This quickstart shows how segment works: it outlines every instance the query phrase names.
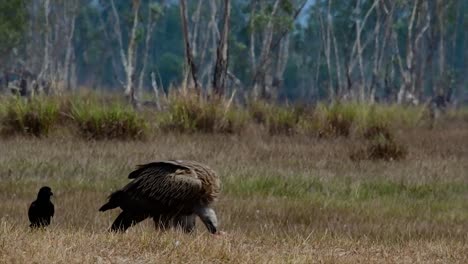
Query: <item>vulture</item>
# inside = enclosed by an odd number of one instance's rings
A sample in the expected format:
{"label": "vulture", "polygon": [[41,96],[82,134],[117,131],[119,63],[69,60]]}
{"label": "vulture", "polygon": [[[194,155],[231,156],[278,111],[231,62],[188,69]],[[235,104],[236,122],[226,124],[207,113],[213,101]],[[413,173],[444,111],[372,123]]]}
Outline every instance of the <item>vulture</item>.
{"label": "vulture", "polygon": [[30,228],[42,228],[50,225],[51,219],[54,215],[54,206],[50,199],[53,194],[50,187],[44,186],[39,191],[36,200],[32,202],[29,208],[28,213],[28,217],[30,221]]}
{"label": "vulture", "polygon": [[133,180],[119,190],[112,193],[108,198],[108,202],[98,210],[102,212],[119,207],[123,210],[112,224],[110,231],[119,232],[124,232],[130,227],[148,218],[152,218],[156,227],[163,230],[172,227],[177,227],[188,233],[193,231],[195,227],[195,217],[198,216],[211,234],[219,234],[217,216],[211,206],[218,196],[221,188],[220,180],[217,174],[207,166],[198,162],[192,161],[169,160],[167,161],[159,161],[137,166],[127,177]]}

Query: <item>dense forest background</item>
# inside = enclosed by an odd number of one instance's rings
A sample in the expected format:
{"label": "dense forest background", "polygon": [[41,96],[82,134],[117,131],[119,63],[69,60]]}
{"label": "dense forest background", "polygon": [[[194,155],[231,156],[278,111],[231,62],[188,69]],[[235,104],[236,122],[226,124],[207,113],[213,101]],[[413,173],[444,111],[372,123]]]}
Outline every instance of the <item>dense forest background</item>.
{"label": "dense forest background", "polygon": [[[352,100],[366,102],[418,103],[438,95],[459,103],[468,100],[467,67],[468,51],[468,0],[357,0],[344,1],[322,0],[157,0],[2,0],[0,4],[0,75],[3,84],[21,75],[31,83],[50,83],[52,92],[74,91],[83,87],[100,90],[106,89],[123,92],[133,88],[137,98],[148,92],[166,92],[177,87],[194,85],[192,79],[193,69],[187,59],[188,54],[192,55],[197,77],[204,92],[208,94],[213,88],[219,48],[226,31],[228,57],[224,95],[229,96],[235,91],[238,96],[284,101]],[[187,23],[187,33],[183,26],[184,17]]]}

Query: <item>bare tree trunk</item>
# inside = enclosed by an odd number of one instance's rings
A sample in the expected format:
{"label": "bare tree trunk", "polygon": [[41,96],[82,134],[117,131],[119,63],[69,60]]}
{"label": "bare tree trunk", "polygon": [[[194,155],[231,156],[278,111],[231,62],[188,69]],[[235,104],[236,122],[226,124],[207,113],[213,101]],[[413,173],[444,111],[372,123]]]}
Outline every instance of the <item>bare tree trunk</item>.
{"label": "bare tree trunk", "polygon": [[376,0],[377,4],[376,11],[377,9],[377,20],[374,29],[374,63],[372,73],[371,81],[369,87],[370,94],[369,100],[372,105],[375,101],[375,87],[378,82],[380,72],[381,68],[380,67],[380,63],[382,54],[385,49],[385,41],[380,45],[380,37],[381,19],[380,4],[379,6],[380,1]]}
{"label": "bare tree trunk", "polygon": [[217,50],[217,57],[214,71],[213,88],[214,93],[219,96],[223,96],[226,89],[227,77],[228,68],[229,50],[229,45],[228,40],[230,28],[230,13],[231,11],[230,0],[224,0],[224,19],[223,30],[219,42]]}
{"label": "bare tree trunk", "polygon": [[198,37],[200,22],[201,10],[202,4],[202,0],[198,0],[198,2],[196,10],[192,18],[192,21],[194,25],[192,35],[191,41],[192,47],[193,56],[196,57],[197,57],[198,48],[197,50]]}
{"label": "bare tree trunk", "polygon": [[249,46],[250,44],[249,50],[249,54],[251,67],[252,71],[254,71],[256,66],[255,44],[255,27],[254,22],[255,10],[256,0],[252,0],[254,1],[251,1],[251,9],[249,25],[250,29],[249,40]]}
{"label": "bare tree trunk", "polygon": [[352,82],[351,77],[353,71],[356,64],[359,66],[360,84],[358,96],[358,100],[364,101],[366,97],[367,91],[367,82],[365,78],[364,68],[363,61],[363,53],[366,48],[370,43],[370,41],[367,41],[364,43],[361,42],[361,37],[362,33],[367,21],[372,13],[376,9],[377,3],[381,0],[374,0],[373,4],[367,11],[363,18],[360,17],[361,13],[361,0],[358,0],[356,4],[355,11],[357,18],[355,19],[356,37],[351,52],[349,61],[346,65],[346,76],[348,84],[348,88],[352,93],[351,86]]}
{"label": "bare tree trunk", "polygon": [[[124,50],[122,32],[121,32],[119,15],[115,6],[114,0],[110,0],[114,18],[114,29],[116,36],[117,34],[117,38],[119,45],[119,52],[121,59],[122,64],[124,68],[125,72],[127,72],[127,67],[128,63],[127,62],[127,58]],[[125,89],[125,83],[124,85],[123,89],[124,87]]]}
{"label": "bare tree trunk", "polygon": [[[365,99],[366,81],[365,79],[363,63],[363,50],[361,44],[361,34],[363,26],[361,26],[361,22],[360,18],[357,18],[355,22],[356,26],[356,38],[357,56],[359,68],[360,78],[361,79],[359,87],[359,100],[364,103]],[[357,16],[360,16],[361,12],[361,0],[357,0],[355,12],[356,12]]]}
{"label": "bare tree trunk", "polygon": [[156,107],[158,111],[161,110],[160,101],[160,99],[158,87],[154,72],[152,72],[151,75],[151,83],[153,90],[155,98]]}
{"label": "bare tree trunk", "polygon": [[71,82],[70,77],[72,53],[74,52],[73,40],[75,29],[77,13],[76,6],[76,2],[73,2],[73,6],[71,11],[72,15],[70,23],[70,28],[68,37],[67,41],[67,45],[65,58],[64,67],[64,77],[66,91],[71,89]]}
{"label": "bare tree trunk", "polygon": [[45,29],[46,31],[44,35],[44,56],[43,63],[39,77],[40,80],[49,79],[50,59],[51,33],[52,29],[51,29],[49,21],[50,9],[50,0],[45,0],[43,8],[44,8],[45,24]]}
{"label": "bare tree trunk", "polygon": [[[276,0],[274,4],[267,24],[265,29],[264,34],[260,56],[260,62],[266,62],[266,58],[270,55],[272,39],[273,39],[273,31],[274,27],[273,22],[273,18],[276,14],[281,0]],[[268,93],[270,93],[271,87],[265,87],[266,85],[265,81],[268,69],[266,63],[259,63],[255,68],[254,80],[253,81],[254,97],[260,96],[266,98]]]}
{"label": "bare tree trunk", "polygon": [[445,71],[446,62],[445,39],[445,32],[446,34],[444,19],[445,21],[445,11],[447,7],[446,1],[437,0],[437,14],[438,18],[439,38],[439,45],[438,49],[439,59],[438,63],[439,71],[439,79],[437,87],[437,95],[443,95],[445,90],[444,86],[448,84],[445,81],[445,75],[446,69]]}
{"label": "bare tree trunk", "polygon": [[[203,65],[204,69],[203,74],[203,78],[207,78],[209,80],[206,82],[208,89],[207,93],[212,93],[214,88],[213,83],[214,72],[214,68],[217,62],[217,58],[218,54],[217,55],[219,41],[221,37],[220,34],[217,21],[218,8],[217,7],[216,0],[210,0],[210,6],[211,12],[210,19],[208,23],[208,29],[205,33],[205,47],[203,52],[203,59],[210,50],[211,55],[205,65]],[[207,48],[210,41],[211,43],[211,48]],[[202,64],[205,60],[200,60]]]}
{"label": "bare tree trunk", "polygon": [[125,71],[126,81],[125,79],[124,88],[125,88],[124,93],[132,105],[135,107],[137,106],[137,100],[134,87],[135,81],[136,45],[136,33],[138,24],[139,16],[140,0],[133,0],[133,25],[131,31],[128,48],[127,49],[127,54],[125,54],[123,44],[122,33],[120,27],[120,20],[119,15],[115,6],[114,0],[110,0],[111,5],[115,22],[114,25],[114,29],[119,43],[121,60]]}
{"label": "bare tree trunk", "polygon": [[329,27],[330,24],[329,17],[330,19],[331,5],[332,0],[329,0],[328,4],[327,15],[327,27],[325,27],[324,20],[321,15],[319,15],[319,19],[320,19],[322,41],[324,49],[323,49],[327,66],[328,78],[328,96],[330,101],[334,101],[336,99],[336,95],[333,88],[332,73],[331,66],[332,68],[331,61],[331,39]]}
{"label": "bare tree trunk", "polygon": [[184,39],[185,45],[185,55],[188,68],[190,73],[192,77],[196,92],[200,95],[200,89],[198,80],[197,75],[197,70],[192,52],[191,43],[190,45],[190,40],[187,17],[186,0],[180,0],[180,12],[183,30]]}
{"label": "bare tree trunk", "polygon": [[72,87],[76,88],[78,84],[77,69],[77,65],[75,55],[72,55],[70,70],[70,78],[69,76],[70,83],[70,87]]}
{"label": "bare tree trunk", "polygon": [[126,77],[127,75],[127,81],[126,86],[125,93],[131,103],[135,105],[136,101],[135,86],[134,88],[135,82],[135,69],[136,59],[135,55],[136,51],[136,34],[138,23],[139,18],[140,0],[133,0],[133,24],[131,32],[130,40],[128,48],[127,63],[128,63],[127,68]]}
{"label": "bare tree trunk", "polygon": [[283,84],[284,80],[283,79],[284,73],[286,69],[289,58],[290,38],[289,33],[287,36],[282,39],[280,44],[277,63],[275,72],[273,80],[273,83],[274,91],[279,91],[279,90]]}
{"label": "bare tree trunk", "polygon": [[147,64],[149,53],[151,43],[151,39],[155,23],[153,19],[153,16],[151,8],[151,1],[148,7],[148,21],[146,27],[145,47],[143,57],[143,65],[139,75],[138,88],[139,97],[141,100],[142,96],[144,83],[144,78],[147,68]]}
{"label": "bare tree trunk", "polygon": [[457,8],[456,25],[454,33],[453,50],[453,55],[454,68],[461,69],[459,74],[456,75],[455,84],[454,88],[449,95],[449,99],[454,98],[451,96],[458,96],[464,87],[468,87],[465,80],[467,79],[467,71],[468,67],[465,66],[467,61],[466,56],[461,56],[458,54],[466,54],[464,50],[466,38],[465,36],[467,32],[466,27],[466,17],[465,12],[468,8],[468,2],[461,0],[457,0],[455,4]]}
{"label": "bare tree trunk", "polygon": [[311,91],[312,96],[314,96],[319,94],[319,83],[320,69],[322,58],[322,51],[324,43],[323,44],[323,40],[320,45],[320,47],[318,51],[317,50],[317,55],[318,59],[316,63],[316,68],[315,73],[316,73],[313,87],[313,91]]}
{"label": "bare tree trunk", "polygon": [[430,12],[428,12],[427,4],[426,0],[424,3],[426,7],[426,24],[420,29],[418,34],[414,37],[415,33],[414,28],[418,26],[415,22],[418,15],[421,15],[422,12],[421,7],[423,3],[419,0],[416,0],[414,3],[410,20],[408,27],[407,46],[407,52],[404,66],[403,64],[399,50],[397,37],[394,31],[394,37],[396,44],[399,67],[403,78],[403,82],[400,87],[398,95],[398,102],[399,104],[403,103],[408,92],[410,92],[411,97],[414,97],[416,73],[415,69],[415,65],[417,49],[420,39],[422,38],[429,27],[430,19]]}
{"label": "bare tree trunk", "polygon": [[341,96],[342,94],[342,90],[344,86],[342,80],[340,62],[338,50],[338,46],[337,41],[335,36],[333,23],[331,20],[330,29],[333,42],[336,70],[337,80],[337,89],[336,93]]}
{"label": "bare tree trunk", "polygon": [[[395,4],[393,1],[389,7],[386,6],[385,2],[381,2],[380,6],[384,13],[385,17],[384,21],[385,21],[384,27],[385,27],[382,44],[378,46],[379,52],[379,57],[377,63],[378,72],[376,73],[379,74],[382,70],[384,71],[383,78],[384,84],[383,82],[384,90],[389,93],[387,94],[384,93],[385,100],[390,98],[386,97],[391,94],[390,87],[390,82],[393,82],[393,80],[388,79],[389,75],[387,72],[388,67],[383,67],[384,58],[387,58],[389,56],[386,56],[387,42],[391,40],[391,34],[392,30],[391,29],[393,25],[393,15]],[[378,79],[373,84],[381,82],[379,77],[381,76],[377,75],[373,77]],[[386,65],[390,65],[393,70],[393,63],[391,63],[392,59],[390,59],[390,63],[387,62]],[[382,13],[382,11],[379,12]]]}
{"label": "bare tree trunk", "polygon": [[[274,19],[282,2],[281,0],[276,0],[271,9],[272,10],[268,16],[268,20],[265,28],[263,31],[263,38],[261,47],[259,60],[257,61],[253,71],[252,79],[253,93],[254,98],[258,98],[260,96],[266,99],[274,95],[278,91],[272,91],[272,86],[275,68],[272,65],[272,59],[277,57],[280,54],[274,54],[277,56],[272,56],[272,51],[277,49],[283,39],[288,33],[289,29],[284,30],[278,34],[278,36],[273,43],[274,23]],[[307,2],[307,0],[303,0],[299,5],[299,7],[294,14],[292,18],[295,20],[302,10]],[[251,45],[251,54],[254,47],[254,45]],[[251,56],[251,63],[253,60],[254,56]],[[253,39],[251,34],[251,44]],[[252,9],[252,14],[255,12]]]}

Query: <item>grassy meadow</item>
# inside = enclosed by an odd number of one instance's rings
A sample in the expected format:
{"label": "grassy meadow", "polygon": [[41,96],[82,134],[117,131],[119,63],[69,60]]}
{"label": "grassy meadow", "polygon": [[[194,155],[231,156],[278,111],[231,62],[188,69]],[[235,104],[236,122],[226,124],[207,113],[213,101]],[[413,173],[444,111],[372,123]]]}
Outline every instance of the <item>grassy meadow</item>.
{"label": "grassy meadow", "polygon": [[[318,105],[313,109],[289,106],[277,107],[261,103],[253,104],[245,108],[188,101],[174,101],[161,112],[144,109],[139,112],[111,103],[92,103],[96,101],[58,98],[29,103],[2,98],[0,109],[1,136],[0,147],[0,263],[355,263],[468,263],[468,115],[460,113],[451,113],[429,125],[423,108],[409,109],[394,106]],[[152,221],[148,220],[132,228],[124,235],[105,232],[119,211],[101,213],[97,211],[111,192],[128,182],[127,176],[135,165],[160,159],[194,159],[207,164],[219,173],[223,184],[222,196],[215,206],[224,236],[212,237],[198,221],[196,233],[188,235],[175,230],[163,233],[153,229]],[[34,232],[28,229],[27,209],[42,185],[50,185],[57,214],[48,230]]]}

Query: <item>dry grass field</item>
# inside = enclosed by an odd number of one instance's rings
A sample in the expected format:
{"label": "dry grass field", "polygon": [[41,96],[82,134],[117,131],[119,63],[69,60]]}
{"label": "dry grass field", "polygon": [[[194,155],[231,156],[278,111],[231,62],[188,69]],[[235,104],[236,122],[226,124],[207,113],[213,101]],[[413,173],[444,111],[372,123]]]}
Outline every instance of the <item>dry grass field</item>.
{"label": "dry grass field", "polygon": [[[67,135],[38,138],[20,136],[0,139],[0,263],[468,263],[468,122],[460,121],[438,126],[434,129],[415,128],[397,131],[396,136],[408,149],[408,156],[403,161],[352,161],[349,157],[350,151],[364,143],[357,139],[320,139],[301,136],[267,136],[263,134],[241,135],[173,134],[161,133],[144,141],[88,141]],[[128,181],[126,177],[136,164],[167,158],[195,159],[209,165],[220,174],[223,182],[223,194],[216,207],[225,236],[213,238],[198,221],[196,234],[187,235],[176,231],[162,233],[154,230],[151,221],[146,221],[123,234],[113,234],[106,232],[118,210],[101,214],[97,210],[105,201],[108,194]],[[48,230],[34,232],[28,229],[27,207],[43,184],[53,188],[56,216]]]}

